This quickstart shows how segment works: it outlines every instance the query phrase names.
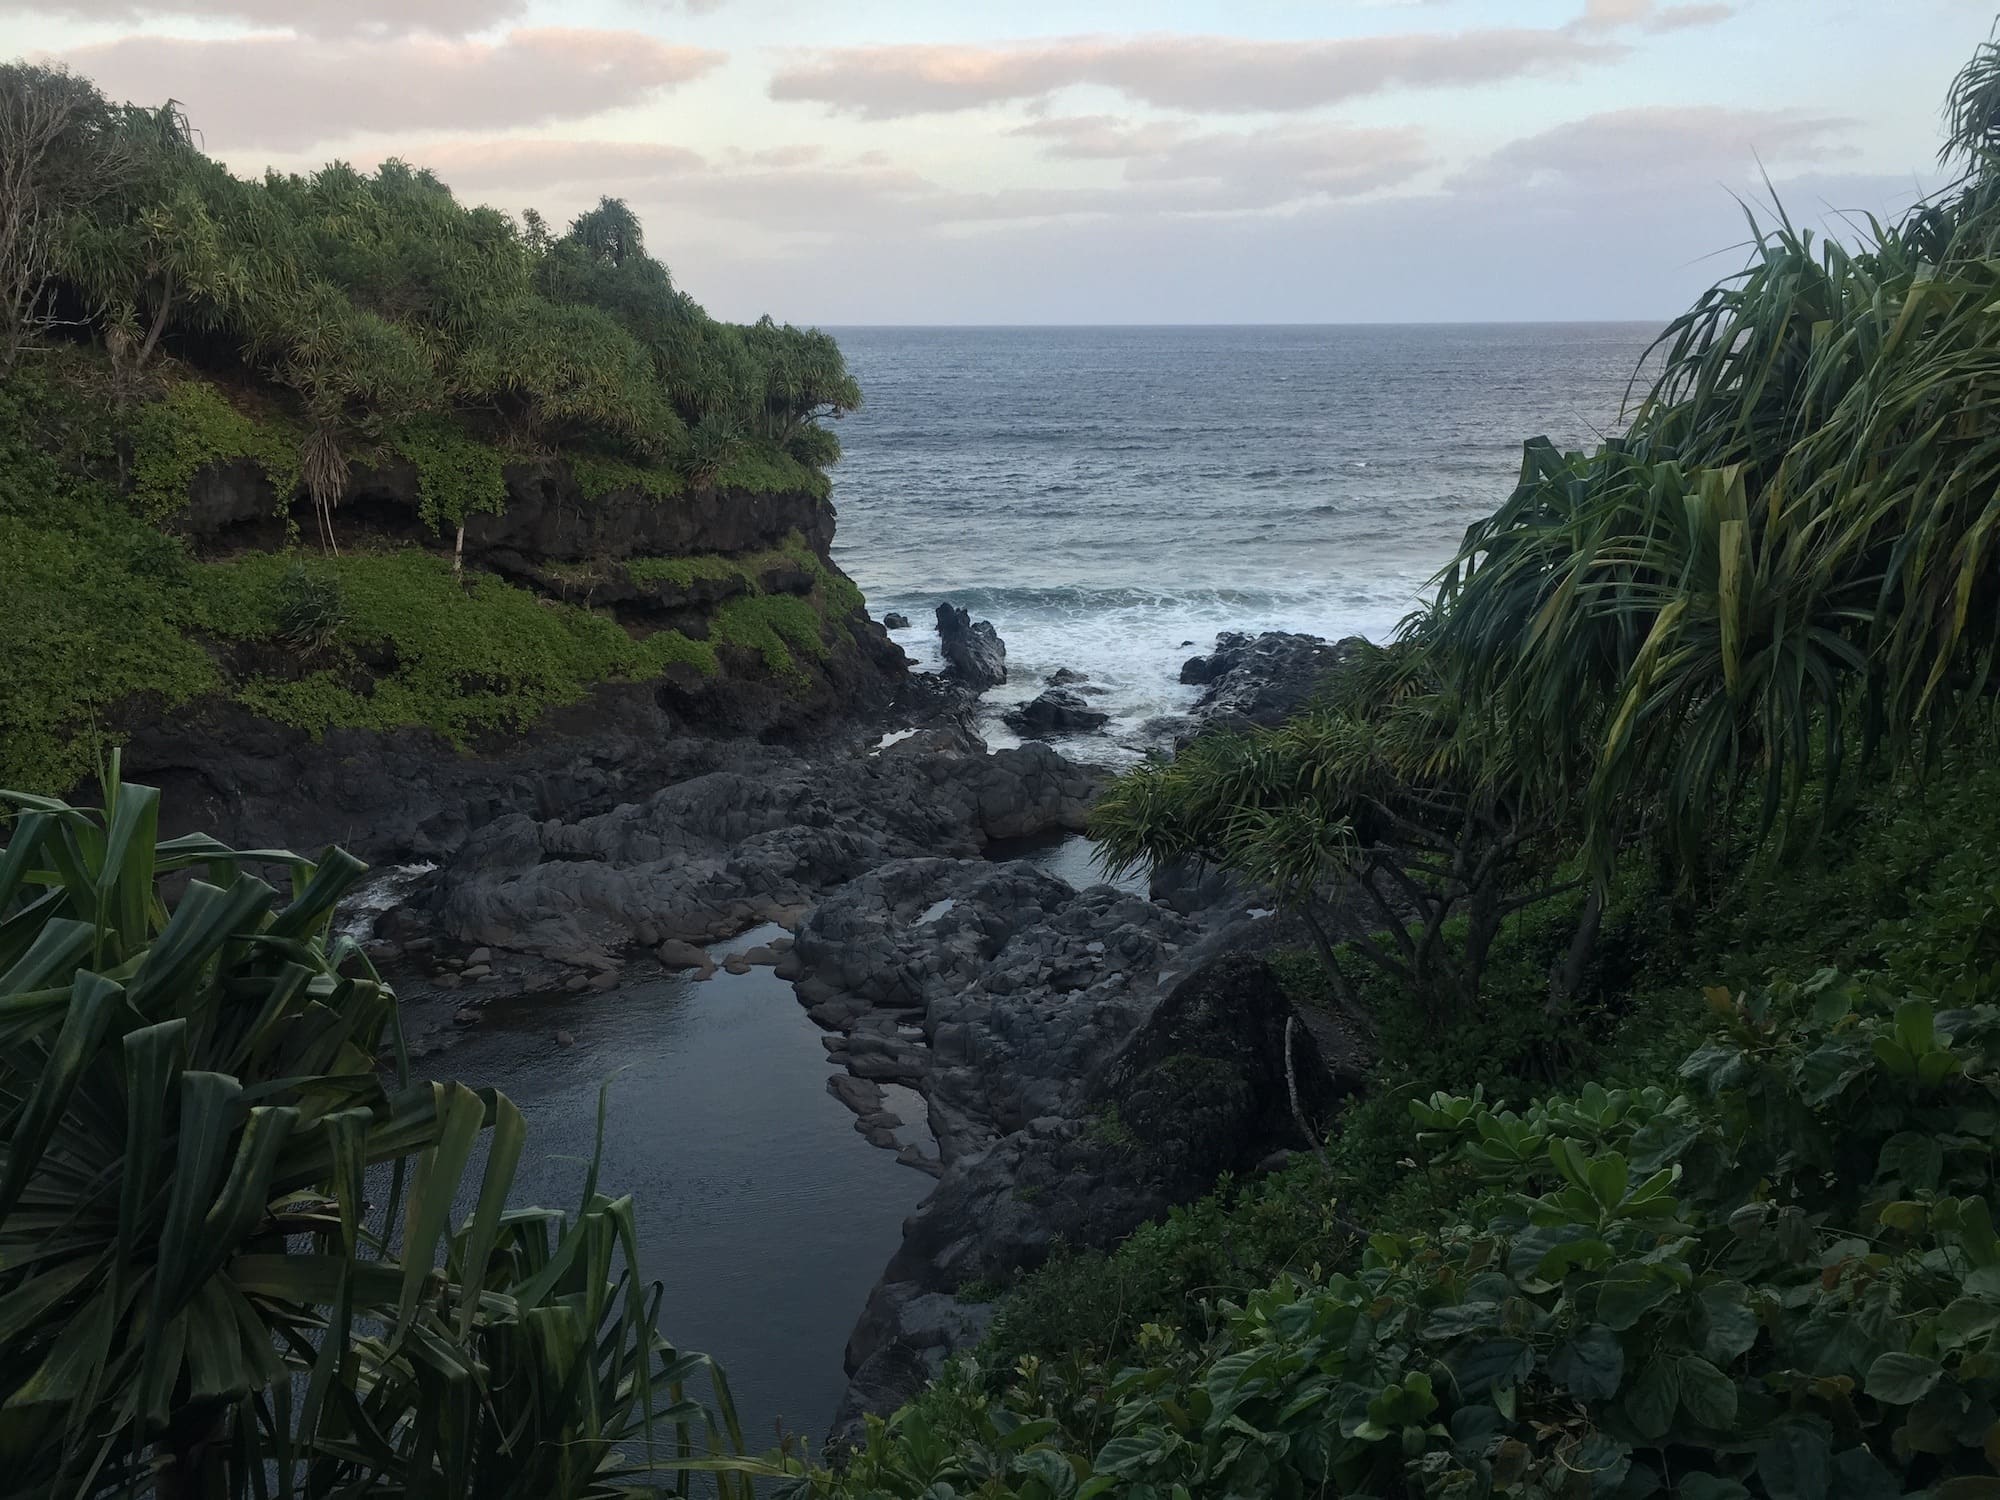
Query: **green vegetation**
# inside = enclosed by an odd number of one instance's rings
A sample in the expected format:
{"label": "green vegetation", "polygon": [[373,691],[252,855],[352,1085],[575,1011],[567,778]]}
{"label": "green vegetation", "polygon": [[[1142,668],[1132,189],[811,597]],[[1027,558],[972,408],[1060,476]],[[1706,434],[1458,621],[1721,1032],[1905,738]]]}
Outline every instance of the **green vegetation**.
{"label": "green vegetation", "polygon": [[1719,1034],[1686,1057],[1664,1088],[1585,1088],[1517,1111],[1442,1092],[1415,1102],[1424,1165],[1477,1183],[1487,1212],[1431,1230],[1385,1227],[1369,1234],[1346,1268],[1284,1278],[1221,1309],[1215,1336],[1194,1344],[1157,1325],[1140,1330],[1133,1362],[1114,1368],[1023,1358],[996,1396],[963,1370],[871,1440],[840,1483],[846,1493],[886,1495],[1224,1494],[1974,1496],[1992,1493],[1992,1430],[2000,1382],[2000,1250],[1992,1220],[1991,1109],[2000,1074],[2000,1006],[1943,1009],[1930,997],[1843,980],[1831,971],[1739,998],[1718,992]]}
{"label": "green vegetation", "polygon": [[[369,176],[337,162],[309,176],[272,173],[260,181],[241,181],[199,151],[178,108],[113,107],[84,80],[38,65],[0,67],[0,133],[25,166],[6,181],[8,215],[29,229],[8,239],[0,276],[12,313],[0,351],[1,376],[41,332],[83,322],[108,357],[120,396],[139,397],[161,361],[178,356],[212,374],[266,386],[300,431],[295,473],[329,525],[353,460],[389,445],[419,465],[430,518],[452,520],[493,499],[491,462],[467,448],[480,442],[523,453],[575,450],[599,463],[670,472],[686,483],[788,484],[838,456],[819,419],[857,406],[860,393],[827,335],[764,322],[743,328],[712,321],[645,250],[641,225],[621,202],[607,199],[555,236],[532,214],[523,228],[490,208],[465,209],[433,174],[393,160]],[[210,410],[179,457],[244,451],[215,445],[220,414]],[[152,499],[173,501],[177,468],[162,462]]]}
{"label": "green vegetation", "polygon": [[[307,561],[296,552],[253,552],[206,562],[151,519],[155,503],[124,504],[116,485],[116,434],[93,423],[104,410],[58,361],[18,372],[0,391],[0,580],[22,607],[5,615],[6,693],[0,695],[0,781],[49,792],[79,784],[134,704],[170,708],[218,691],[275,720],[304,730],[429,728],[462,745],[485,733],[523,730],[550,708],[581,701],[600,682],[652,680],[677,664],[709,677],[720,672],[719,646],[742,646],[788,683],[804,682],[801,660],[824,661],[862,601],[857,590],[797,537],[763,553],[632,559],[621,565],[636,581],[742,578],[745,592],[708,619],[706,640],[672,629],[637,636],[590,603],[583,569],[568,598],[553,601],[491,575],[455,572],[447,552],[375,544]],[[175,400],[140,409],[179,414],[177,447],[152,449],[169,491],[219,451],[244,457],[260,430],[201,382],[182,382]],[[477,508],[481,448],[439,422],[427,428],[440,469],[418,464],[425,503],[447,522]],[[763,595],[759,579],[775,567],[796,568],[814,581],[810,596]],[[266,445],[271,464],[288,450]]]}
{"label": "green vegetation", "polygon": [[[672,282],[624,205],[608,199],[563,231],[460,205],[437,178],[399,162],[242,181],[200,152],[179,109],[112,106],[86,81],[50,67],[0,65],[0,150],[21,167],[1,181],[0,317],[0,574],[11,605],[0,625],[0,782],[54,792],[77,784],[131,720],[219,693],[299,729],[429,727],[462,744],[484,732],[517,730],[607,681],[644,680],[675,666],[715,675],[718,646],[740,645],[793,685],[840,639],[859,593],[800,546],[814,596],[744,599],[708,626],[636,636],[581,597],[550,601],[491,577],[459,574],[466,518],[507,508],[510,469],[573,479],[585,503],[685,504],[698,489],[825,496],[838,445],[820,424],[860,401],[834,341],[815,330],[718,324]],[[358,471],[414,470],[415,516],[447,556],[408,544],[406,526],[342,512]],[[646,559],[644,569],[752,569],[758,559]],[[228,548],[295,548],[304,529],[326,556],[310,570],[291,551],[225,557]],[[199,480],[221,468],[203,517],[189,511]]]}
{"label": "green vegetation", "polygon": [[[673,1349],[658,1331],[661,1291],[640,1279],[631,1200],[599,1192],[594,1166],[575,1214],[510,1206],[505,1201],[526,1141],[522,1116],[504,1096],[410,1077],[393,998],[352,944],[329,933],[335,904],[364,868],[335,849],[316,864],[276,851],[242,854],[201,835],[157,842],[158,794],[120,781],[113,759],[102,813],[8,793],[17,809],[0,867],[0,1103],[11,1125],[0,1165],[0,1386],[10,1493],[24,1495],[470,1494],[531,1499],[628,1495],[640,1483],[692,1493],[692,1470],[742,1443],[724,1381],[703,1357]],[[724,1473],[706,1493],[748,1497],[749,1481]],[[286,868],[283,893],[243,867]],[[707,1408],[690,1387],[699,1378],[713,1390]]]}
{"label": "green vegetation", "polygon": [[[670,630],[635,639],[609,618],[574,605],[554,603],[488,575],[456,576],[447,559],[415,549],[348,553],[324,560],[308,573],[335,584],[341,617],[319,653],[332,660],[301,676],[255,673],[237,690],[240,699],[267,717],[317,734],[331,727],[378,729],[425,726],[461,742],[481,732],[525,728],[549,707],[580,701],[595,682],[656,677],[670,662],[687,662],[709,675],[718,669],[713,647]],[[299,565],[282,554],[255,553],[195,568],[189,623],[214,639],[252,642],[287,639],[296,626]]]}

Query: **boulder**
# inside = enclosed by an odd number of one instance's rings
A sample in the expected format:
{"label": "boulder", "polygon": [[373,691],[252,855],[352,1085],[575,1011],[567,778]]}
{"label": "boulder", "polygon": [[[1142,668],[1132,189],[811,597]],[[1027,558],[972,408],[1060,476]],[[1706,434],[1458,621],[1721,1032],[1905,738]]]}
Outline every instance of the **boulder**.
{"label": "boulder", "polygon": [[1076,692],[1064,687],[1055,687],[1045,691],[1027,704],[1003,715],[1005,722],[1019,733],[1030,736],[1091,731],[1103,727],[1109,720],[1110,715],[1094,709]]}
{"label": "boulder", "polygon": [[1200,727],[1212,725],[1236,729],[1279,724],[1305,707],[1327,678],[1368,644],[1356,636],[1333,642],[1303,633],[1269,632],[1255,636],[1239,633],[1220,634],[1210,656],[1189,658],[1181,670],[1180,681],[1206,689],[1195,703],[1194,717]]}
{"label": "boulder", "polygon": [[1085,683],[1089,681],[1088,675],[1066,668],[1061,668],[1045,678],[1045,685],[1051,687],[1062,687]]}
{"label": "boulder", "polygon": [[1007,682],[1006,649],[994,626],[988,621],[972,621],[968,611],[947,601],[938,605],[936,619],[945,665],[945,675],[963,684],[976,694]]}
{"label": "boulder", "polygon": [[908,616],[901,613],[892,611],[884,615],[882,623],[886,629],[893,630],[906,629],[910,627],[911,622]]}
{"label": "boulder", "polygon": [[[1278,1152],[1313,1145],[1361,1079],[1329,1072],[1307,1025],[1297,1019],[1274,974],[1260,959],[1232,955],[1210,961],[1182,979],[1149,1007],[1125,1007],[1122,1023],[1099,1028],[1090,1047],[1050,1045],[1061,1013],[1047,997],[1007,1015],[994,1002],[1013,983],[990,972],[962,994],[992,1010],[965,1054],[977,1060],[974,1094],[953,1096],[947,1014],[970,1015],[932,1003],[926,1020],[938,1061],[924,1088],[945,1154],[939,1186],[905,1223],[904,1239],[849,1340],[846,1366],[855,1378],[843,1410],[850,1421],[886,1397],[915,1361],[978,1338],[976,1330],[938,1312],[965,1310],[948,1294],[971,1280],[1003,1280],[1044,1260],[1058,1240],[1080,1248],[1109,1248],[1137,1226],[1207,1192],[1221,1172],[1252,1172]],[[953,1119],[1005,1097],[1014,1107],[986,1119],[1005,1132],[972,1151],[948,1149]],[[1093,928],[1106,961],[1127,953],[1150,969],[1163,955],[1134,949],[1100,910]],[[1048,1068],[1083,1086],[1051,1092],[1027,1087]],[[1163,912],[1164,931],[1189,931]],[[1038,1105],[1046,1111],[1022,1120],[1021,1111]]]}

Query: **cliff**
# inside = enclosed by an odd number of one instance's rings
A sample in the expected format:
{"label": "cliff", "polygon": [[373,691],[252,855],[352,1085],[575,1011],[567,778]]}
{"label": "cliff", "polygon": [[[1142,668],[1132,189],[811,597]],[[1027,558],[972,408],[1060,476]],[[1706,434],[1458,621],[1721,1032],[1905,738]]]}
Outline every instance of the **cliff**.
{"label": "cliff", "polygon": [[[251,399],[183,370],[137,403],[112,403],[94,391],[88,354],[56,351],[56,359],[1,392],[0,583],[12,601],[0,631],[10,690],[0,704],[0,784],[63,791],[87,779],[102,749],[123,742],[128,775],[163,787],[177,818],[243,843],[345,844],[372,859],[435,854],[499,808],[555,809],[617,796],[663,767],[672,741],[692,734],[800,740],[891,698],[907,665],[828,554],[836,520],[823,473],[761,452],[698,484],[667,472],[474,445],[503,492],[457,528],[440,518],[437,469],[386,444],[355,456],[331,516],[331,544],[314,540],[322,518],[274,455],[287,451]],[[108,451],[90,451],[90,433],[109,434]]]}

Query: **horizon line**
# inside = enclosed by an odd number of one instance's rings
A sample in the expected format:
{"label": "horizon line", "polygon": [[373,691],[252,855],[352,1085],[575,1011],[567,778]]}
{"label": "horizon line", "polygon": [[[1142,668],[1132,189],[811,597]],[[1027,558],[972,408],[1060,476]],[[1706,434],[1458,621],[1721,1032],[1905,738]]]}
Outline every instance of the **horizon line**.
{"label": "horizon line", "polygon": [[987,321],[961,322],[895,322],[816,320],[809,326],[858,330],[935,331],[1139,330],[1266,329],[1320,328],[1581,327],[1639,326],[1664,327],[1673,315],[1664,317],[1474,319],[1402,319],[1289,321],[1269,320],[1166,322],[1119,321],[1111,322],[1009,322]]}

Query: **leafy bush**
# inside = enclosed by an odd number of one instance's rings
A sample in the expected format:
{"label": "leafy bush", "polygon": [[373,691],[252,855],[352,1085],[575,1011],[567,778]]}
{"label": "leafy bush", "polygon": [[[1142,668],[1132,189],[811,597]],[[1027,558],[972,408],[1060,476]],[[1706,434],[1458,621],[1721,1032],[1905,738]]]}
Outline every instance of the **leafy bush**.
{"label": "leafy bush", "polygon": [[191,483],[209,465],[243,459],[254,463],[276,492],[278,509],[282,512],[299,484],[301,435],[294,426],[251,419],[229,403],[213,385],[197,379],[176,378],[168,382],[161,398],[140,403],[132,419],[132,500],[143,515],[156,520],[172,520],[187,508]]}
{"label": "leafy bush", "polygon": [[1989,1494],[2000,1372],[2000,1246],[1992,1222],[1994,1109],[2000,1101],[2000,1010],[1989,997],[1959,1009],[1826,973],[1740,999],[1715,991],[1721,1031],[1680,1065],[1678,1089],[1585,1090],[1514,1112],[1469,1096],[1435,1095],[1410,1106],[1432,1152],[1482,1182],[1498,1211],[1430,1233],[1378,1230],[1353,1271],[1308,1286],[1289,1276],[1225,1309],[1222,1331],[1199,1346],[1153,1329],[1128,1368],[1021,1362],[997,1401],[962,1377],[888,1425],[876,1424],[845,1478],[808,1481],[822,1492],[918,1496],[948,1485],[991,1496],[1226,1494],[1832,1496]]}
{"label": "leafy bush", "polygon": [[420,517],[434,532],[459,524],[474,513],[501,513],[506,507],[505,454],[492,443],[477,440],[456,423],[435,417],[405,422],[393,432],[393,449],[414,466],[418,477]]}
{"label": "leafy bush", "polygon": [[[319,576],[336,586],[345,612],[331,638],[331,663],[304,675],[252,675],[237,688],[239,699],[266,716],[316,734],[333,727],[387,729],[421,725],[461,742],[481,732],[524,728],[549,708],[579,701],[600,681],[654,678],[671,662],[685,662],[708,674],[717,669],[712,647],[669,630],[636,640],[609,618],[574,605],[550,602],[490,575],[456,575],[445,558],[408,549],[394,552],[354,552],[321,562]],[[191,622],[217,637],[257,642],[280,632],[291,604],[285,597],[285,581],[299,565],[281,555],[260,553],[201,567]]]}
{"label": "leafy bush", "polygon": [[[708,482],[753,449],[784,470],[833,461],[838,446],[806,435],[861,399],[833,340],[769,321],[739,329],[712,321],[645,250],[639,221],[621,201],[606,200],[556,237],[532,214],[525,231],[494,209],[462,207],[434,174],[391,159],[369,175],[337,162],[314,173],[239,180],[197,148],[193,126],[173,103],[154,110],[113,106],[85,81],[55,69],[12,65],[0,71],[0,120],[28,121],[57,110],[66,123],[59,138],[12,187],[11,215],[35,232],[0,269],[0,373],[22,339],[40,333],[57,296],[80,308],[126,386],[164,349],[215,362],[223,349],[242,349],[250,373],[278,386],[323,451],[353,456],[401,430],[404,450],[425,471],[428,521],[453,520],[491,499],[490,466],[420,430],[427,418],[460,426],[476,411],[493,436],[535,449],[569,445]],[[169,512],[182,502],[189,465],[245,451],[198,424],[187,436],[162,430],[140,482],[147,506]],[[338,498],[340,479],[324,475],[314,496]]]}

